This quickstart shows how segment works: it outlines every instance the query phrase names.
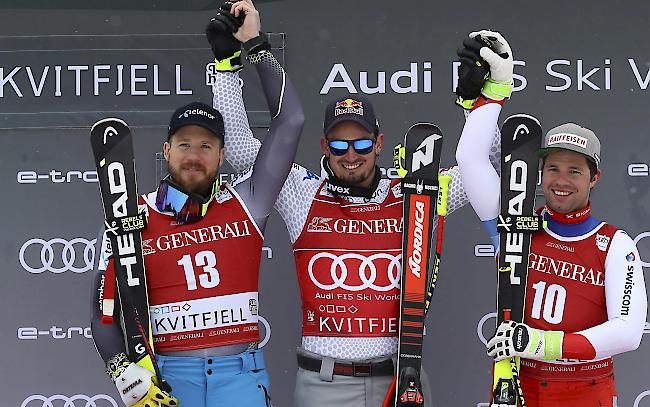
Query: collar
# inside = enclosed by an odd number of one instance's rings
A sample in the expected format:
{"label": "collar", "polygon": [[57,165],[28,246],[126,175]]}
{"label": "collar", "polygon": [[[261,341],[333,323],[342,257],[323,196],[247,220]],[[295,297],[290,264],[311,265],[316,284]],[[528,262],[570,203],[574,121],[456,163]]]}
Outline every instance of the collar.
{"label": "collar", "polygon": [[586,207],[573,212],[567,213],[559,213],[552,210],[547,206],[544,207],[545,211],[554,221],[565,224],[575,224],[583,222],[588,219],[591,215],[591,206],[589,201]]}
{"label": "collar", "polygon": [[580,210],[566,214],[562,214],[552,211],[546,206],[543,207],[542,214],[547,222],[547,228],[554,233],[565,238],[578,237],[588,234],[600,225],[602,222],[590,215],[590,202],[586,207]]}
{"label": "collar", "polygon": [[376,191],[381,179],[381,172],[378,166],[375,166],[375,170],[372,183],[368,188],[351,185],[340,180],[331,169],[327,157],[323,156],[321,160],[321,165],[327,176],[325,183],[330,193],[337,197],[347,198],[348,197],[361,197],[370,200]]}

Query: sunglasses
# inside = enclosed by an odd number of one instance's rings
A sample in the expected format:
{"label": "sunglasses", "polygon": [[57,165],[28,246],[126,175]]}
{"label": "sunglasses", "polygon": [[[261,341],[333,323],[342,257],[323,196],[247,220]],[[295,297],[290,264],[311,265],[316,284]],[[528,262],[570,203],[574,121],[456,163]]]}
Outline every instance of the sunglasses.
{"label": "sunglasses", "polygon": [[161,182],[157,191],[156,206],[160,211],[171,211],[175,216],[177,221],[182,224],[197,222],[203,218],[207,212],[208,207],[211,202],[213,197],[218,189],[218,182],[214,184],[211,196],[207,199],[196,194],[185,192],[180,186],[175,183],[167,176]]}
{"label": "sunglasses", "polygon": [[357,154],[364,155],[369,154],[373,149],[375,141],[374,139],[358,139],[356,140],[329,140],[328,143],[329,150],[332,155],[338,156],[342,156],[346,154],[351,145]]}

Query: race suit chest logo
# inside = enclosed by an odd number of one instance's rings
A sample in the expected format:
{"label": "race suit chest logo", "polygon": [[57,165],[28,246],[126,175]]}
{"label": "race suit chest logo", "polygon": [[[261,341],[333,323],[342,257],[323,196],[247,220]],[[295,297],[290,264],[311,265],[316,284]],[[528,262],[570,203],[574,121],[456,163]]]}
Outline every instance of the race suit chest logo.
{"label": "race suit chest logo", "polygon": [[401,261],[401,254],[395,255],[388,253],[376,253],[368,255],[351,252],[338,255],[327,252],[322,252],[313,256],[308,263],[308,273],[312,283],[322,290],[328,291],[339,289],[351,292],[356,292],[368,289],[380,292],[384,292],[399,288]]}
{"label": "race suit chest logo", "polygon": [[[323,217],[315,216],[309,222],[307,228],[307,232],[321,233],[324,232],[332,232],[342,234],[362,235],[391,234],[402,234],[403,220],[395,218],[365,219],[361,219],[339,218],[335,220],[331,217]],[[356,212],[363,212],[358,208],[365,208],[365,206],[357,208]],[[374,206],[368,206],[367,208],[374,210]]]}

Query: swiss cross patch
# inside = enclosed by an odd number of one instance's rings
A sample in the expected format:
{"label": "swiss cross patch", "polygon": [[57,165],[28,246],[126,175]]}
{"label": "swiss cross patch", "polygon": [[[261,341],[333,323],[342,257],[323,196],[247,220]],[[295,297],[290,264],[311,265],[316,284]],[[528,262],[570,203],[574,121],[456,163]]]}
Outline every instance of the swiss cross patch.
{"label": "swiss cross patch", "polygon": [[605,235],[596,234],[596,244],[599,250],[604,251],[606,251],[609,244],[610,239],[611,238]]}

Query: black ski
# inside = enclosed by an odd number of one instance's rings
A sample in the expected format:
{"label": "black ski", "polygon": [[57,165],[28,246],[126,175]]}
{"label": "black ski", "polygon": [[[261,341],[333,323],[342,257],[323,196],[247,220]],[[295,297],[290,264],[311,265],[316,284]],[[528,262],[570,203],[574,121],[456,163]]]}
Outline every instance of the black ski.
{"label": "black ski", "polygon": [[[497,226],[500,236],[498,262],[497,301],[497,327],[504,319],[523,323],[529,254],[532,233],[542,228],[542,219],[534,214],[535,192],[539,159],[536,152],[541,146],[542,130],[539,121],[532,116],[517,114],[506,119],[501,130],[501,180],[500,213]],[[493,404],[526,406],[519,382],[518,372],[519,366],[519,358],[509,358],[495,364],[492,400]]]}
{"label": "black ski", "polygon": [[155,373],[164,391],[168,389],[161,377],[155,360],[150,324],[146,278],[140,231],[146,226],[146,217],[138,212],[136,177],[131,131],[124,121],[114,118],[106,118],[95,123],[91,129],[91,142],[96,164],[105,216],[105,229],[110,243],[121,309],[121,320],[129,359]]}
{"label": "black ski", "polygon": [[401,288],[400,322],[397,369],[395,383],[389,394],[394,390],[394,405],[402,407],[423,407],[424,401],[420,377],[424,323],[431,265],[430,256],[432,249],[433,224],[438,190],[438,172],[442,142],[442,133],[436,125],[425,123],[418,123],[409,129],[404,137],[403,166],[398,153],[396,164],[403,176],[402,189],[404,203]]}

